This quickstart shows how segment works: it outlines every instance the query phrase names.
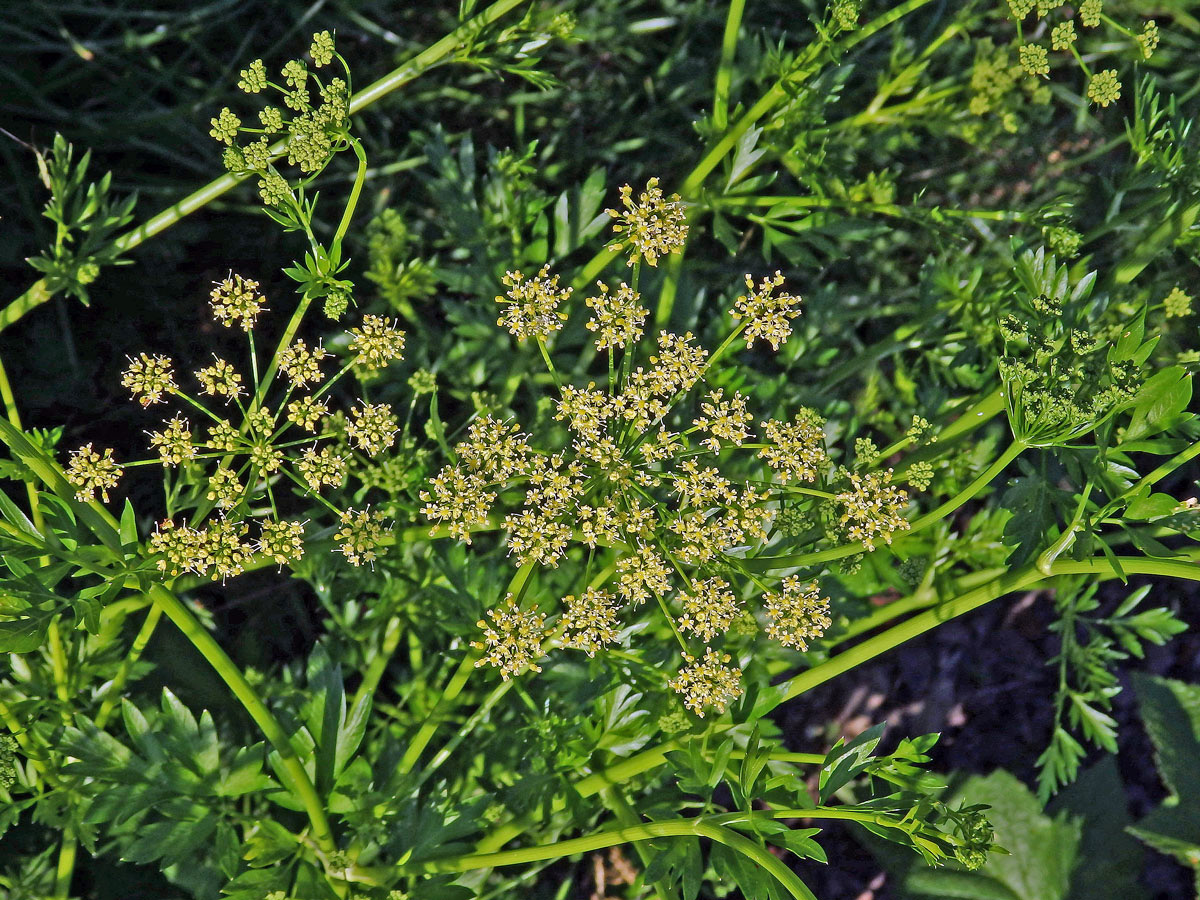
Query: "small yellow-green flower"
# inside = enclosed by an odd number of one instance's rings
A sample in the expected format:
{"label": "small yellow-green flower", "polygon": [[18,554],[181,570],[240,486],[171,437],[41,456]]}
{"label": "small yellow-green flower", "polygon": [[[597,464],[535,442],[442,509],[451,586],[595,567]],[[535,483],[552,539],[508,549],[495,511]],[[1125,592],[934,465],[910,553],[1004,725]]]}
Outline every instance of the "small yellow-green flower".
{"label": "small yellow-green flower", "polygon": [[172,467],[195,457],[195,449],[191,442],[192,435],[186,419],[176,415],[166,423],[162,432],[150,432],[150,444],[158,450],[162,464],[166,467]]}
{"label": "small yellow-green flower", "polygon": [[259,117],[260,121],[264,128],[273,133],[281,131],[283,127],[283,112],[276,107],[272,106],[268,106],[259,111]]}
{"label": "small yellow-green flower", "polygon": [[1115,69],[1105,69],[1093,75],[1087,89],[1088,97],[1103,108],[1121,98],[1121,85]]}
{"label": "small yellow-green flower", "polygon": [[1096,27],[1100,24],[1103,7],[1102,0],[1083,0],[1079,8],[1079,17],[1083,26],[1091,28]]}
{"label": "small yellow-green flower", "polygon": [[1192,298],[1176,286],[1167,296],[1164,301],[1165,314],[1167,318],[1181,318],[1190,314]]}
{"label": "small yellow-green flower", "polygon": [[1047,51],[1039,44],[1024,44],[1019,49],[1019,59],[1022,67],[1028,75],[1035,77],[1039,76],[1048,77],[1050,70]]}
{"label": "small yellow-green flower", "polygon": [[346,423],[346,433],[355,445],[369,454],[373,455],[392,446],[397,428],[397,421],[389,403],[365,404],[360,408],[352,408],[350,416]]}
{"label": "small yellow-green flower", "polygon": [[686,213],[678,195],[665,196],[659,185],[659,178],[653,177],[648,180],[645,191],[640,193],[635,204],[632,195],[632,187],[627,184],[620,189],[620,198],[625,210],[606,209],[607,214],[615,220],[612,231],[619,236],[608,245],[613,249],[627,248],[630,252],[628,263],[631,267],[639,258],[654,267],[658,258],[682,249],[687,237]]}
{"label": "small yellow-green flower", "polygon": [[130,360],[130,364],[122,375],[122,385],[130,390],[132,394],[144,407],[163,400],[163,395],[175,393],[178,389],[173,376],[171,358],[159,355],[150,356],[142,352],[137,360]]}
{"label": "small yellow-green flower", "polygon": [[392,326],[392,318],[375,315],[365,315],[361,327],[349,330],[354,337],[349,349],[357,354],[354,363],[370,370],[374,370],[385,367],[393,360],[401,360],[404,349],[406,337],[403,331]]}
{"label": "small yellow-green flower", "polygon": [[487,611],[491,624],[481,619],[476,626],[483,630],[483,641],[471,642],[474,648],[486,651],[482,657],[476,661],[475,666],[491,665],[499,669],[502,679],[506,681],[527,667],[534,672],[542,671],[535,661],[543,655],[541,643],[545,635],[545,615],[536,610],[522,611],[510,593],[504,605]]}
{"label": "small yellow-green flower", "polygon": [[1150,59],[1158,45],[1160,40],[1159,30],[1154,20],[1150,20],[1145,23],[1143,32],[1136,37],[1140,49],[1145,59]]}
{"label": "small yellow-green flower", "polygon": [[1074,44],[1078,37],[1075,31],[1074,20],[1067,20],[1053,27],[1051,34],[1051,44],[1053,50],[1068,50]]}
{"label": "small yellow-green flower", "polygon": [[328,447],[322,447],[319,452],[315,447],[305,449],[295,466],[310,488],[319,491],[323,485],[336,486],[341,484],[346,471],[345,460]]}
{"label": "small yellow-green flower", "polygon": [[1007,0],[1012,16],[1018,21],[1024,20],[1035,7],[1035,0]]}
{"label": "small yellow-green flower", "polygon": [[122,467],[113,459],[113,450],[107,447],[101,455],[92,449],[93,444],[89,443],[72,452],[65,474],[69,483],[77,489],[75,499],[81,502],[88,502],[95,499],[95,493],[99,491],[105,503],[109,501],[108,489],[115,487],[123,473]]}
{"label": "small yellow-green flower", "polygon": [[217,117],[210,119],[211,126],[210,135],[216,140],[230,146],[236,137],[242,121],[227,107],[221,110]]}
{"label": "small yellow-green flower", "polygon": [[311,382],[319,382],[324,376],[320,369],[320,363],[329,355],[320,344],[310,349],[303,340],[298,340],[279,354],[279,367],[294,386],[305,387]]}
{"label": "small yellow-green flower", "polygon": [[237,84],[239,89],[247,93],[258,93],[267,87],[268,82],[265,67],[261,59],[255,59],[248,68],[240,71],[240,79]]}
{"label": "small yellow-green flower", "polygon": [[217,395],[226,397],[228,401],[240,396],[244,393],[241,376],[233,368],[231,364],[221,358],[216,358],[213,364],[196,371],[195,376],[200,383],[202,393],[209,395]]}
{"label": "small yellow-green flower", "polygon": [[326,30],[321,32],[313,34],[309,53],[315,66],[319,68],[328,64],[332,61],[335,47],[333,36]]}
{"label": "small yellow-green flower", "polygon": [[272,557],[274,561],[281,565],[298,560],[303,556],[303,523],[291,521],[263,521],[261,528],[261,536],[257,544],[257,552]]}
{"label": "small yellow-green flower", "polygon": [[257,281],[245,279],[240,274],[233,274],[220,282],[216,282],[210,294],[210,303],[214,317],[228,328],[237,320],[244,331],[250,331],[253,327],[257,316],[263,311],[265,299],[258,291],[259,285]]}
{"label": "small yellow-green flower", "polygon": [[339,549],[352,565],[359,566],[373,562],[377,557],[377,551],[382,541],[384,516],[381,512],[357,511],[350,509],[341,514],[341,529],[335,533],[335,539],[341,541]]}

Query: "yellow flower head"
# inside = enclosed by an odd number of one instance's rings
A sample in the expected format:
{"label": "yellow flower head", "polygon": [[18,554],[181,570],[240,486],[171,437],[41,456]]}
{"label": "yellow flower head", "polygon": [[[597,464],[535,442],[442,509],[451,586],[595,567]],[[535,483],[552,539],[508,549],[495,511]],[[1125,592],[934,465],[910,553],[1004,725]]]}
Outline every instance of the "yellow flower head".
{"label": "yellow flower head", "polygon": [[244,331],[249,331],[253,328],[257,316],[263,311],[265,299],[258,291],[259,283],[236,274],[230,276],[217,283],[210,295],[210,303],[215,319],[227,327],[238,321]]}
{"label": "yellow flower head", "polygon": [[511,594],[508,594],[504,605],[487,611],[491,624],[481,619],[477,624],[483,631],[483,642],[472,642],[472,647],[487,652],[475,663],[476,667],[490,665],[499,669],[502,679],[506,681],[526,667],[535,672],[542,671],[535,661],[543,655],[541,643],[545,636],[545,615],[534,610],[522,611]]}
{"label": "yellow flower head", "polygon": [[138,399],[143,407],[163,401],[163,394],[174,394],[177,390],[172,370],[172,360],[168,357],[158,355],[152,356],[142,353],[136,361],[132,359],[122,376],[122,385],[130,390],[134,399]]}
{"label": "yellow flower head", "polygon": [[613,249],[629,249],[628,262],[630,266],[640,259],[652,266],[656,266],[657,258],[681,250],[685,243],[687,235],[686,212],[678,195],[664,196],[656,176],[648,180],[646,188],[634,203],[632,195],[634,189],[628,184],[619,189],[623,210],[606,209],[607,214],[614,219],[613,231],[618,237],[608,245]]}
{"label": "yellow flower head", "polygon": [[101,455],[92,449],[93,444],[89,443],[72,452],[65,474],[69,483],[77,489],[75,499],[81,502],[88,502],[95,499],[95,493],[99,491],[105,503],[109,502],[108,489],[115,487],[123,473],[123,468],[113,459],[113,450],[107,447]]}

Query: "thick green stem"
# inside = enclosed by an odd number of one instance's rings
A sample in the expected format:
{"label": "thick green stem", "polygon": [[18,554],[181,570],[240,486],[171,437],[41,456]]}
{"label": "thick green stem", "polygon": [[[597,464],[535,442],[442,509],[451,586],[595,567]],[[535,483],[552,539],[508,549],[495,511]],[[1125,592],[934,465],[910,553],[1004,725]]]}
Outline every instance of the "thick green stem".
{"label": "thick green stem", "polygon": [[337,850],[323,804],[287,733],[234,662],[179,598],[161,585],[155,584],[146,593],[205,658],[243,706],[278,754],[281,766],[290,784],[286,785],[303,807],[309,819],[313,840],[324,854],[332,854]]}
{"label": "thick green stem", "polygon": [[723,130],[728,124],[728,106],[734,57],[736,52],[738,37],[745,8],[745,0],[730,0],[723,36],[721,55],[715,80],[713,113],[712,117],[713,125],[716,130]]}
{"label": "thick green stem", "polygon": [[795,897],[804,900],[816,900],[815,896],[784,863],[764,848],[734,831],[701,818],[661,822],[651,822],[544,845],[494,853],[469,855],[425,862],[412,867],[413,871],[425,873],[442,872],[461,872],[507,865],[523,864],[591,852],[613,846],[664,837],[704,837],[723,844],[748,857],[768,871]]}

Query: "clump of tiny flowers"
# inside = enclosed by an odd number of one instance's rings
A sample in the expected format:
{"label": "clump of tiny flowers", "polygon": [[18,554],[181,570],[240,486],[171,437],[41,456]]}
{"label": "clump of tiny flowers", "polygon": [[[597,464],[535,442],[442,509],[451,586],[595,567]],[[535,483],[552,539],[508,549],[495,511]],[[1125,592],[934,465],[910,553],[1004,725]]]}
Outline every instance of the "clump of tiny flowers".
{"label": "clump of tiny flowers", "polygon": [[572,292],[571,287],[559,288],[559,275],[550,275],[550,268],[547,264],[533,278],[527,278],[519,271],[508,271],[502,280],[509,289],[506,295],[496,297],[496,302],[505,304],[505,308],[498,320],[498,324],[504,327],[512,334],[522,340],[531,337],[542,339],[561,329],[567,315],[558,311],[560,305],[569,299]]}
{"label": "clump of tiny flowers", "polygon": [[[257,113],[257,127],[243,127],[242,119],[227,107],[211,120],[211,137],[225,145],[223,164],[234,173],[257,173],[261,197],[268,205],[281,207],[295,200],[292,187],[273,164],[275,158],[286,151],[289,165],[297,165],[304,174],[319,172],[337,151],[349,145],[349,73],[344,60],[336,51],[332,33],[323,31],[313,35],[309,52],[314,68],[320,69],[337,59],[344,70],[345,78],[334,76],[324,80],[299,59],[290,60],[281,68],[282,85],[271,81],[261,59],[256,59],[241,71],[237,86],[247,94],[258,94],[270,88],[280,95],[280,102],[291,114],[274,105],[267,105]],[[255,135],[248,143],[239,144],[237,138],[242,131]],[[271,138],[287,138],[274,147]],[[320,102],[314,103],[313,88]]]}
{"label": "clump of tiny flowers", "polygon": [[740,683],[741,668],[729,664],[732,658],[729,654],[716,651],[711,648],[706,648],[703,659],[699,661],[689,654],[683,653],[684,664],[669,684],[672,689],[683,696],[684,705],[702,718],[709,707],[720,713],[724,712],[729,702],[735,699],[743,693]]}
{"label": "clump of tiny flowers", "polygon": [[1191,313],[1192,298],[1176,285],[1168,294],[1163,302],[1166,318],[1180,318],[1185,317]]}
{"label": "clump of tiny flowers", "polygon": [[[845,517],[830,539],[861,541],[871,547],[907,525],[901,514],[908,495],[891,484],[891,473],[833,474],[821,416],[809,409],[761,421],[762,435],[755,444],[749,397],[734,389],[705,384],[713,359],[691,333],[659,332],[654,339],[641,340],[647,309],[625,283],[615,292],[600,282],[600,293],[586,301],[597,350],[608,350],[607,379],[571,385],[556,378],[559,395],[550,408],[556,423],[547,441],[537,440],[513,420],[485,414],[473,422],[445,465],[420,493],[424,515],[437,527],[468,544],[477,530],[506,530],[509,553],[516,564],[552,568],[587,558],[590,572],[603,565],[606,577],[562,598],[558,645],[596,655],[622,635],[639,633],[630,614],[663,619],[681,643],[755,640],[758,625],[734,579],[739,557],[765,545],[777,505],[798,494],[809,508],[814,494]],[[507,679],[542,659],[546,613],[523,610],[510,598],[481,622],[480,665],[492,665]],[[777,350],[791,335],[800,300],[784,290],[781,272],[755,283],[750,277],[732,312],[738,323],[721,352],[739,335],[749,347],[762,340]],[[519,337],[545,337],[562,327],[566,292],[546,267],[532,279],[510,272],[501,325]],[[688,655],[670,683],[691,710],[722,709],[740,693],[740,672],[728,654],[709,646],[701,657]],[[773,635],[788,646],[802,646],[829,626],[828,603],[793,578],[765,598]],[[839,494],[790,486],[794,482],[818,482]]]}
{"label": "clump of tiny flowers", "polygon": [[783,580],[781,591],[768,593],[764,598],[766,611],[768,616],[767,635],[784,646],[806,651],[810,641],[822,636],[832,623],[829,613],[829,600],[820,596],[819,588],[816,582],[804,584],[799,576],[791,575]]}
{"label": "clump of tiny flowers", "polygon": [[[369,316],[350,333],[352,360],[328,381],[320,367],[330,352],[297,339],[280,348],[274,362],[286,381],[284,398],[277,409],[268,404],[270,383],[259,379],[260,365],[252,364],[249,391],[241,374],[229,360],[219,358],[193,373],[201,395],[223,399],[226,405],[249,393],[251,402],[236,407],[244,416],[238,424],[210,409],[177,384],[170,359],[144,354],[130,361],[121,381],[144,407],[176,396],[205,413],[212,423],[200,430],[177,412],[159,430],[149,432],[150,444],[164,468],[181,468],[181,480],[202,485],[190,521],[163,520],[149,540],[147,551],[157,556],[160,570],[175,575],[185,572],[225,579],[240,572],[248,558],[258,553],[280,564],[299,560],[303,553],[303,524],[280,518],[273,483],[284,475],[309,494],[340,485],[347,474],[347,456],[319,443],[338,439],[342,431],[352,447],[374,456],[393,446],[398,423],[389,403],[361,404],[335,419],[320,394],[353,368],[368,373],[402,356],[404,335],[387,319]],[[213,319],[228,326],[236,321],[247,334],[250,354],[255,355],[251,331],[267,305],[256,281],[231,273],[214,288],[210,298]],[[65,471],[80,500],[93,500],[98,491],[106,503],[122,472],[109,449],[99,453],[89,444],[73,452]],[[353,565],[371,564],[385,538],[382,513],[349,509],[340,513],[339,550]],[[312,435],[312,445],[301,449],[286,434],[292,426]],[[256,540],[245,539],[255,522],[260,532]],[[303,391],[323,381],[324,385],[313,395]],[[217,518],[204,519],[215,508],[221,512]],[[266,503],[269,514],[256,511]]]}
{"label": "clump of tiny flowers", "polygon": [[471,643],[476,649],[486,651],[474,666],[492,665],[498,669],[503,680],[507,680],[527,668],[535,672],[542,671],[536,660],[542,656],[542,641],[546,637],[545,615],[535,610],[523,611],[510,593],[501,606],[487,611],[491,623],[481,620],[476,624],[483,632],[483,641]]}
{"label": "clump of tiny flowers", "polygon": [[783,285],[784,279],[780,272],[776,271],[773,276],[763,278],[756,289],[752,275],[745,275],[746,294],[737,298],[731,315],[737,321],[745,320],[744,336],[748,347],[753,346],[754,341],[761,337],[771,344],[773,350],[778,350],[779,346],[790,336],[792,329],[790,320],[800,315],[799,305],[802,299],[785,292],[775,295],[775,289]]}
{"label": "clump of tiny flowers", "polygon": [[122,467],[114,460],[112,448],[106,448],[102,454],[93,450],[93,445],[89,443],[71,452],[71,458],[65,473],[67,479],[76,489],[75,499],[81,502],[93,501],[98,490],[105,503],[109,502],[108,489],[116,487],[123,472]]}
{"label": "clump of tiny flowers", "polygon": [[615,220],[613,230],[617,237],[609,244],[613,250],[629,250],[628,265],[633,266],[638,260],[643,260],[652,267],[657,265],[657,259],[683,249],[687,235],[686,212],[678,195],[665,196],[659,185],[659,178],[652,177],[634,203],[632,187],[627,184],[620,189],[620,197],[623,210],[607,209],[607,214]]}

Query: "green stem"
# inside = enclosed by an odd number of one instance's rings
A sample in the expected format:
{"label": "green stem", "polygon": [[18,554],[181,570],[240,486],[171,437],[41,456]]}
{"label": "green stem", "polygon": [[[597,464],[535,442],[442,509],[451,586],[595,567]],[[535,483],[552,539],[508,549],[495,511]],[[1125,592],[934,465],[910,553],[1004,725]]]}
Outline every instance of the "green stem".
{"label": "green stem", "polygon": [[[812,66],[824,45],[817,43],[810,46],[809,51],[797,62],[792,71],[780,78],[718,141],[701,159],[685,179],[678,192],[687,201],[696,197],[705,180],[752,126],[775,107],[787,100],[796,86],[806,80],[816,71]],[[838,51],[843,53],[933,0],[906,0],[850,34],[842,42]],[[578,290],[591,283],[595,278],[620,253],[618,249],[607,247],[592,258],[580,271],[572,284]],[[670,320],[673,293],[669,296],[661,296],[655,318],[660,323]]]}
{"label": "green stem", "polygon": [[55,875],[53,900],[68,900],[71,896],[70,888],[75,866],[78,844],[74,837],[64,835],[61,842]]}
{"label": "green stem", "polygon": [[394,617],[387,622],[380,648],[376,653],[364,673],[362,681],[355,693],[351,703],[352,709],[358,706],[368,694],[374,694],[383,675],[399,642],[401,635],[401,621]]}
{"label": "green stem", "polygon": [[724,129],[728,122],[728,106],[733,65],[739,33],[745,9],[745,0],[730,0],[723,37],[721,55],[715,80],[713,113],[712,118],[714,128],[719,131]]}
{"label": "green stem", "polygon": [[147,594],[205,658],[240,702],[274,748],[290,783],[288,787],[300,802],[309,819],[313,839],[320,850],[328,856],[337,850],[323,804],[287,733],[234,662],[179,598],[160,584],[154,584]]}
{"label": "green stem", "polygon": [[592,852],[612,846],[664,837],[704,837],[723,844],[748,857],[767,870],[795,897],[804,900],[816,900],[815,896],[783,862],[763,848],[743,836],[703,818],[694,818],[661,822],[651,822],[544,845],[486,854],[467,855],[430,861],[412,866],[411,871],[423,873],[446,872],[462,872],[499,866],[522,864]]}
{"label": "green stem", "polygon": [[350,144],[358,160],[358,165],[355,179],[348,200],[338,227],[331,243],[331,251],[340,258],[340,250],[341,242],[347,232],[362,191],[365,180],[367,165],[367,158],[361,144],[358,140],[351,138]]}
{"label": "green stem", "polygon": [[107,698],[103,701],[95,719],[97,729],[103,729],[108,720],[121,698],[121,694],[132,667],[136,664],[153,634],[162,616],[162,608],[156,605],[151,607],[140,629],[107,690]]}

